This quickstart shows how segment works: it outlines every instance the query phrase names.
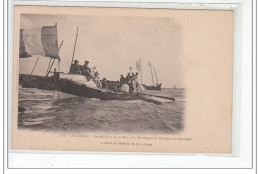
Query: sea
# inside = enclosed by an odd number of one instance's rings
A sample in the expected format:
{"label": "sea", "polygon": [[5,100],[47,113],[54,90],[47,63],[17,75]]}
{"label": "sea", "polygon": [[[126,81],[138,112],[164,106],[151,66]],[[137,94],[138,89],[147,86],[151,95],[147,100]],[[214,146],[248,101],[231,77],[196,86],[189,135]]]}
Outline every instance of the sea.
{"label": "sea", "polygon": [[147,90],[144,93],[153,95],[170,97],[175,98],[175,101],[161,99],[162,104],[158,105],[141,100],[123,101],[112,100],[108,101],[103,101],[98,99],[79,97],[62,93],[62,92],[37,89],[35,88],[23,88],[19,85],[19,93],[18,104],[19,108],[18,117],[18,129],[29,129],[35,131],[68,132],[98,132],[137,133],[160,134],[169,134],[181,132],[185,125],[185,117],[184,113],[185,109],[185,97],[186,89],[163,88],[161,91]]}

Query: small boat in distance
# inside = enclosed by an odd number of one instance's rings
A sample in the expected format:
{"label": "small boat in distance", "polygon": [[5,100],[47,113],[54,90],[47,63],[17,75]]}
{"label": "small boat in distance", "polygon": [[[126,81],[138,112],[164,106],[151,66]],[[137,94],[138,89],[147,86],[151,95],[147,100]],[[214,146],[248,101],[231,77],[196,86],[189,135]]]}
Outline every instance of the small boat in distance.
{"label": "small boat in distance", "polygon": [[161,82],[160,84],[156,84],[156,86],[152,85],[154,86],[148,86],[144,84],[141,85],[147,90],[161,90]]}
{"label": "small boat in distance", "polygon": [[177,89],[175,85],[172,86],[174,87],[172,88]]}
{"label": "small boat in distance", "polygon": [[153,73],[152,68],[151,61],[149,61],[148,64],[150,66],[152,79],[153,85],[151,86],[145,85],[147,84],[142,84],[143,87],[147,90],[161,90],[161,86],[163,84],[158,82],[158,78],[156,72],[155,67],[152,67],[154,68],[154,72],[156,79],[157,83],[155,85],[154,82]]}

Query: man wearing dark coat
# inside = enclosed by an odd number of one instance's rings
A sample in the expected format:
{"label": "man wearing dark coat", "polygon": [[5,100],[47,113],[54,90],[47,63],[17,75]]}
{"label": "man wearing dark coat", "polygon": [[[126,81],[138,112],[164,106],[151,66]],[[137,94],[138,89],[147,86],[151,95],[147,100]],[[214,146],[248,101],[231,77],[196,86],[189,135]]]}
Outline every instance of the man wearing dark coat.
{"label": "man wearing dark coat", "polygon": [[122,75],[121,74],[120,81],[121,86],[122,85],[126,83],[125,81],[126,81],[125,77]]}
{"label": "man wearing dark coat", "polygon": [[78,60],[76,60],[75,59],[74,64],[71,65],[70,72],[72,74],[80,74],[81,73],[80,66],[78,64]]}
{"label": "man wearing dark coat", "polygon": [[93,78],[91,74],[91,69],[88,64],[89,64],[89,61],[85,61],[85,63],[86,64],[82,65],[82,69],[80,70],[82,70],[82,74],[86,76],[89,81],[92,77]]}
{"label": "man wearing dark coat", "polygon": [[128,83],[130,81],[131,77],[130,73],[128,73],[125,79],[125,83]]}
{"label": "man wearing dark coat", "polygon": [[85,63],[82,67],[82,71],[85,72],[91,73],[91,69],[88,64],[89,64],[89,61],[85,61]]}

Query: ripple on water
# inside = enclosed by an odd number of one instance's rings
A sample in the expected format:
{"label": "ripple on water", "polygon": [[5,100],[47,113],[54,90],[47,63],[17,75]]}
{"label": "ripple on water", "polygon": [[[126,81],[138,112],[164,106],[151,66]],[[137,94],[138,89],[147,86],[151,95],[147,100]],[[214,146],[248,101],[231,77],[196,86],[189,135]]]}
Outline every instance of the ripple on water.
{"label": "ripple on water", "polygon": [[175,102],[167,102],[160,105],[151,104],[141,100],[125,101],[105,101],[74,96],[62,97],[62,95],[56,92],[33,89],[25,89],[21,88],[19,91],[19,106],[25,108],[25,112],[20,112],[18,116],[19,127],[32,129],[54,131],[58,130],[67,131],[88,131],[93,132],[97,131],[102,132],[114,132],[141,133],[174,133],[182,130],[184,126],[185,95],[184,97],[185,90],[176,90],[170,89],[159,91],[147,91],[151,94],[177,98]]}

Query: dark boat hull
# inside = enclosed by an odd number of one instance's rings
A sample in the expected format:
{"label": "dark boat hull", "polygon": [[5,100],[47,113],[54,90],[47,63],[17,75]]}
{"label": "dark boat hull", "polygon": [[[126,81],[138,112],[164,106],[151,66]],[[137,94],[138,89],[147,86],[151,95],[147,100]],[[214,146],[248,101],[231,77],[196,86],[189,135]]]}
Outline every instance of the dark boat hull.
{"label": "dark boat hull", "polygon": [[70,94],[83,97],[90,98],[95,98],[103,100],[136,100],[135,94],[128,94],[119,92],[107,91],[101,89],[90,87],[78,83],[72,82],[74,81],[64,79],[60,79],[59,82],[59,91]]}
{"label": "dark boat hull", "polygon": [[156,86],[149,86],[142,84],[146,90],[161,90],[161,84],[157,84]]}
{"label": "dark boat hull", "polygon": [[64,79],[59,79],[58,86],[58,90],[62,92],[74,95],[79,96],[90,98],[99,98],[101,91],[97,89],[85,86],[85,85],[74,82],[70,80]]}
{"label": "dark boat hull", "polygon": [[22,85],[23,88],[35,88],[47,90],[56,90],[56,88],[55,81],[53,77],[42,76],[32,75],[24,74],[20,74],[19,77],[19,84]]}
{"label": "dark boat hull", "polygon": [[47,90],[55,90],[70,94],[77,96],[89,98],[95,98],[103,100],[121,100],[125,101],[130,100],[136,100],[139,98],[135,97],[139,94],[132,94],[120,92],[116,92],[103,90],[101,89],[88,86],[69,80],[60,78],[61,79],[55,79],[52,77],[40,76],[32,75],[20,74],[19,79],[19,84],[24,88],[35,88]]}
{"label": "dark boat hull", "polygon": [[[161,102],[153,99],[150,96],[162,98],[167,99],[169,98],[164,97],[145,94],[139,93],[126,93],[119,91],[110,91],[106,89],[101,89],[99,88],[86,85],[64,78],[54,78],[53,76],[49,77],[42,76],[26,75],[20,75],[19,80],[19,84],[23,86],[21,87],[28,88],[35,88],[47,90],[54,90],[59,91],[77,96],[89,98],[96,98],[102,100],[118,100],[122,101],[137,100],[141,100],[159,105]],[[173,100],[175,99],[171,99],[169,100]]]}

